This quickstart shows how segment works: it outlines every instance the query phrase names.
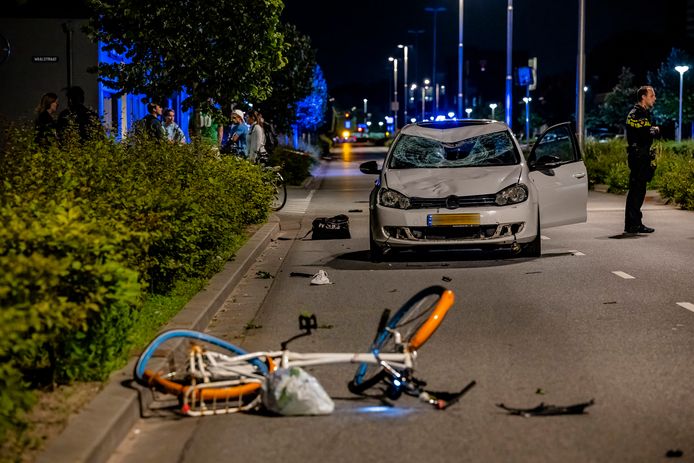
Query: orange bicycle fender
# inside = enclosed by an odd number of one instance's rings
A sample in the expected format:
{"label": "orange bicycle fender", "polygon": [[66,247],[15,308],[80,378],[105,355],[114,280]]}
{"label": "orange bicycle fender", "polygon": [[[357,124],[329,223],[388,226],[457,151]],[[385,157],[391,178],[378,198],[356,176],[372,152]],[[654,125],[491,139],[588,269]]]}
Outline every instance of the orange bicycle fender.
{"label": "orange bicycle fender", "polygon": [[[196,400],[201,400],[205,401],[212,400],[223,400],[251,394],[258,393],[262,384],[254,382],[235,386],[219,388],[210,387],[206,388],[200,388],[194,395]],[[191,387],[188,385],[183,385],[164,378],[160,375],[149,370],[144,371],[143,378],[147,384],[162,392],[177,396],[184,396]],[[276,366],[272,359],[268,357],[266,362],[270,371],[274,371]]]}
{"label": "orange bicycle fender", "polygon": [[452,290],[445,290],[428,318],[422,325],[412,338],[409,344],[409,349],[412,351],[419,349],[429,338],[436,330],[445,316],[447,312],[452,306],[455,301],[455,296]]}

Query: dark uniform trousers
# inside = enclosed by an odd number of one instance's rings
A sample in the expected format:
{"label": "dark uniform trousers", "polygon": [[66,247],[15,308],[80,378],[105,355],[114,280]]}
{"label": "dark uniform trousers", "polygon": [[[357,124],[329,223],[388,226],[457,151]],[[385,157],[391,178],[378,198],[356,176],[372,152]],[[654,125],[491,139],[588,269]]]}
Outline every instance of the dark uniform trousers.
{"label": "dark uniform trousers", "polygon": [[648,149],[633,147],[628,147],[628,165],[630,170],[629,181],[629,188],[626,201],[625,212],[625,229],[636,228],[642,225],[642,214],[640,209],[645,199],[647,184],[652,178],[654,173],[653,159]]}

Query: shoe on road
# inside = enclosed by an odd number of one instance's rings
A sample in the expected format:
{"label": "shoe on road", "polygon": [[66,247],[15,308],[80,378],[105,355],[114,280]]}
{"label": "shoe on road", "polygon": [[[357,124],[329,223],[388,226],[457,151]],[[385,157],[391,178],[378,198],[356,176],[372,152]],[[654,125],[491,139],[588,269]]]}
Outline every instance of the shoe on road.
{"label": "shoe on road", "polygon": [[625,234],[631,234],[646,233],[644,234],[652,233],[656,230],[655,229],[644,225],[639,225],[641,226],[633,227],[629,227],[624,230]]}

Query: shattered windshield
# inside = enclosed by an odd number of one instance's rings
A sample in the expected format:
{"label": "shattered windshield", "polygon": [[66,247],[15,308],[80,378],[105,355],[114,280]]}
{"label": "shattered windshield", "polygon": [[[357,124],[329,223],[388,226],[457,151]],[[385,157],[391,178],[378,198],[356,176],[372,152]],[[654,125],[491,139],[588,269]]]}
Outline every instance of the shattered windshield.
{"label": "shattered windshield", "polygon": [[452,143],[443,142],[429,138],[411,135],[402,135],[394,147],[389,164],[390,168],[402,169],[411,168],[446,168],[514,165],[520,161],[514,144],[508,132],[504,131],[480,135]]}

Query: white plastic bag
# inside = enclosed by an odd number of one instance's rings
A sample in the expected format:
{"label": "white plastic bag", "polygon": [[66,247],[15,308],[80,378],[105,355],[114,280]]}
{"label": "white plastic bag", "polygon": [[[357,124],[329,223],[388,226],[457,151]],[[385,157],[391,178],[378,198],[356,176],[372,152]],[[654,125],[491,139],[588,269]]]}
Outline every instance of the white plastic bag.
{"label": "white plastic bag", "polygon": [[270,411],[286,416],[297,415],[315,415],[330,414],[334,409],[334,403],[315,377],[298,367],[281,368],[272,373],[263,385],[262,397],[264,406]]}

